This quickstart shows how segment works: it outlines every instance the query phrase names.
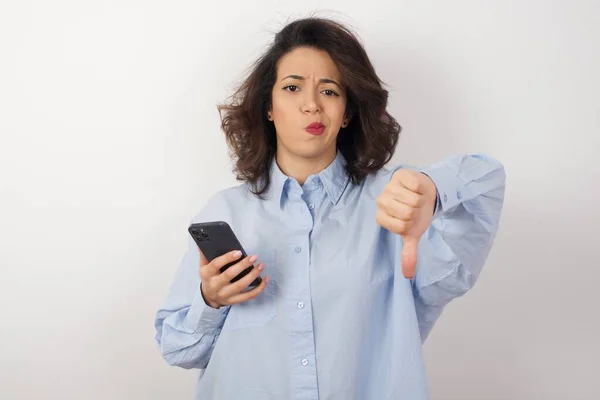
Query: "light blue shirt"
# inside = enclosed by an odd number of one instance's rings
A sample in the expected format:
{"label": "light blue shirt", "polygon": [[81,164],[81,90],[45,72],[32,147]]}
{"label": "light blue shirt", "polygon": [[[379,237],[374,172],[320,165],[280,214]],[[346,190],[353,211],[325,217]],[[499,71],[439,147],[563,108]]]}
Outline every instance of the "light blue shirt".
{"label": "light blue shirt", "polygon": [[376,200],[397,168],[385,168],[369,176],[361,184],[353,184],[344,170],[345,161],[339,152],[334,162],[300,186],[295,179],[285,176],[274,161],[271,168],[272,184],[264,201],[250,194],[246,184],[224,190],[213,196],[191,222],[222,220],[230,224],[248,254],[257,254],[271,280],[263,293],[253,300],[215,310],[206,305],[199,290],[199,253],[196,245],[188,234],[189,246],[164,302],[156,314],[156,338],[163,356],[170,365],[201,369],[197,387],[197,399],[243,400],[357,399],[361,400],[428,399],[428,392],[421,346],[446,305],[472,288],[485,262],[498,228],[505,190],[505,171],[500,163],[484,154],[453,156],[420,171],[431,177],[438,189],[438,203],[433,221],[419,245],[416,276],[409,280],[403,276],[400,261],[402,238],[376,223]]}

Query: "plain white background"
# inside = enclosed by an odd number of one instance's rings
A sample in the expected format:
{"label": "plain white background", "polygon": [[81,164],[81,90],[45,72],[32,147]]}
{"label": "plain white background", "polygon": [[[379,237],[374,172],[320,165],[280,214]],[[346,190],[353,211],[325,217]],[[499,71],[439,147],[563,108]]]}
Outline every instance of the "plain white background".
{"label": "plain white background", "polygon": [[487,152],[504,162],[508,176],[505,209],[496,244],[475,289],[449,306],[424,347],[432,399],[524,399],[533,400],[598,399],[600,257],[598,250],[600,168],[595,158],[600,148],[600,3],[596,1],[423,1],[256,1],[38,1],[2,2],[0,9],[0,305],[0,399],[192,399],[197,372],[168,367],[154,345],[153,315],[165,294],[187,244],[187,224],[214,191],[235,184],[216,109],[243,76],[244,71],[289,18],[308,16],[310,11],[345,22],[357,30],[390,94],[389,110],[405,128],[394,161],[423,166],[455,153]]}

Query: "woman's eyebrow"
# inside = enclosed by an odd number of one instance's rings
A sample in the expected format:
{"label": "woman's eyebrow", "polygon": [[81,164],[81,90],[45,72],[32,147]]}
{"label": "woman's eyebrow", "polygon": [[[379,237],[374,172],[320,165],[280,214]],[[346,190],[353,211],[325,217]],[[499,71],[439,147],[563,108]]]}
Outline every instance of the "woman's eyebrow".
{"label": "woman's eyebrow", "polygon": [[[342,89],[340,84],[334,80],[329,78],[322,78],[321,80],[320,78],[320,83],[331,83],[336,85],[341,89]],[[284,78],[281,80],[290,79],[294,79],[303,81],[306,79],[302,76],[298,75],[289,75]]]}

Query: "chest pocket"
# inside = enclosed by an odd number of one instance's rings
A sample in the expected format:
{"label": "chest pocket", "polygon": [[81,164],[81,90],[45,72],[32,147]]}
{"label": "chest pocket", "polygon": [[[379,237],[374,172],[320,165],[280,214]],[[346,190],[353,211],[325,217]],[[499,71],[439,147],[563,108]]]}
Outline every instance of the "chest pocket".
{"label": "chest pocket", "polygon": [[276,298],[277,276],[276,251],[262,248],[255,249],[251,248],[246,250],[248,255],[256,254],[259,258],[258,262],[264,263],[265,268],[260,277],[269,276],[269,281],[266,288],[256,297],[244,302],[231,305],[229,310],[223,327],[223,331],[264,326],[276,316]]}

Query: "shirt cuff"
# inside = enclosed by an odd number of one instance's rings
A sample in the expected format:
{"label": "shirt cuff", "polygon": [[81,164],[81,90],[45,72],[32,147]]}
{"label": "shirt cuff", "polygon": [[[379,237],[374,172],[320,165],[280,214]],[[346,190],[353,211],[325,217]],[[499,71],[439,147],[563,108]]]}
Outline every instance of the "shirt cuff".
{"label": "shirt cuff", "polygon": [[463,202],[466,188],[464,183],[458,176],[458,171],[451,164],[441,163],[420,170],[420,172],[431,178],[437,189],[437,198],[434,217],[447,212]]}
{"label": "shirt cuff", "polygon": [[221,329],[225,321],[225,319],[229,310],[229,306],[225,306],[215,309],[206,304],[200,289],[200,286],[198,286],[186,318],[186,323],[189,329],[193,330],[194,332],[201,331],[205,333],[217,331]]}

